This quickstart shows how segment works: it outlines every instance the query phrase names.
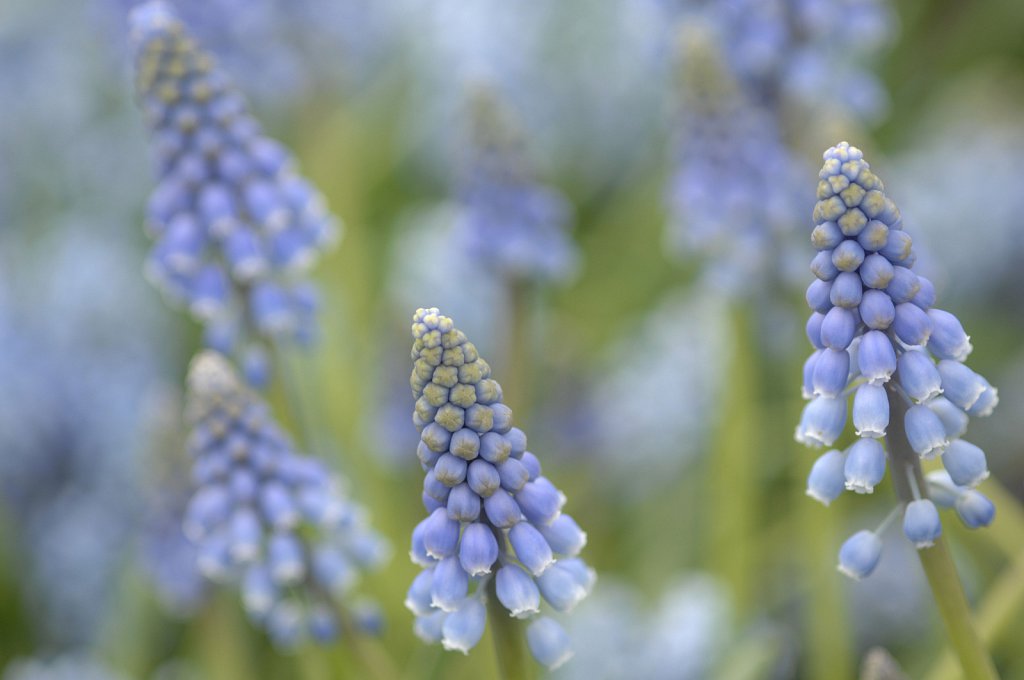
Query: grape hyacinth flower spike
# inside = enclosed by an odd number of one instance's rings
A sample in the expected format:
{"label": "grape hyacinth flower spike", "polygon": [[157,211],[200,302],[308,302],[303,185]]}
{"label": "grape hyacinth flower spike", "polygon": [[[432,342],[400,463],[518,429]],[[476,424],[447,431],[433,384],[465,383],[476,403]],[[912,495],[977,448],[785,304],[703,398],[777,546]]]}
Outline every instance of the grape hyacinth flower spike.
{"label": "grape hyacinth flower spike", "polygon": [[387,545],[368,525],[365,511],[344,495],[340,482],[319,460],[298,454],[285,434],[274,422],[266,404],[240,381],[230,363],[219,353],[207,349],[194,359],[189,370],[187,416],[192,428],[189,447],[193,460],[194,493],[185,513],[184,534],[197,545],[200,570],[211,580],[238,583],[246,612],[282,647],[292,647],[307,636],[324,643],[334,640],[345,620],[338,602],[350,596],[361,571],[377,567],[387,555]]}
{"label": "grape hyacinth flower spike", "polygon": [[[680,97],[672,175],[665,192],[669,218],[664,238],[671,256],[681,259],[700,254],[708,261],[705,276],[713,287],[741,297],[758,287],[749,285],[752,279],[765,280],[773,269],[774,246],[792,227],[800,211],[799,164],[783,143],[779,116],[770,108],[753,99],[731,73],[722,50],[722,42],[710,21],[689,15],[681,20],[677,44]],[[770,182],[775,190],[766,197],[762,188]]]}
{"label": "grape hyacinth flower spike", "polygon": [[494,92],[485,86],[478,86],[471,91],[469,135],[465,148],[464,167],[458,193],[462,211],[457,227],[459,241],[465,245],[468,253],[510,282],[564,282],[572,277],[578,268],[579,254],[569,232],[573,213],[568,200],[558,191],[537,181],[531,174],[523,148],[523,141],[518,129]]}
{"label": "grape hyacinth flower spike", "polygon": [[[795,434],[798,442],[817,447],[832,447],[846,430],[847,404],[852,396],[852,424],[857,438],[847,448],[830,448],[813,464],[808,480],[807,495],[827,505],[847,490],[860,494],[872,493],[890,467],[899,503],[876,531],[861,530],[848,539],[839,552],[839,570],[857,580],[870,575],[881,558],[882,543],[878,536],[901,514],[905,537],[915,545],[946,621],[965,665],[985,677],[991,664],[971,628],[960,625],[970,618],[963,592],[943,542],[938,507],[953,507],[969,529],[988,525],[994,518],[994,505],[973,487],[989,476],[984,451],[963,439],[971,416],[989,416],[998,402],[997,390],[964,363],[973,346],[955,315],[934,307],[936,296],[932,282],[912,271],[916,257],[898,209],[858,149],[843,142],[825,152],[818,185],[811,242],[818,252],[810,266],[815,277],[805,295],[812,312],[805,330],[814,350],[804,367],[803,395],[808,400]],[[940,459],[944,470],[923,475],[921,460]]]}
{"label": "grape hyacinth flower spike", "polygon": [[[852,395],[852,420],[858,439],[844,451],[830,449],[816,461],[808,480],[808,494],[827,505],[845,490],[869,494],[884,476],[887,458],[893,466],[907,464],[883,447],[889,428],[900,427],[917,458],[940,458],[955,487],[969,490],[989,476],[983,451],[963,438],[970,416],[989,416],[999,400],[996,389],[963,363],[972,348],[961,324],[952,314],[934,307],[935,295],[931,282],[912,271],[915,257],[910,236],[904,231],[900,214],[858,149],[843,143],[827,151],[818,187],[811,240],[818,252],[810,267],[816,278],[806,292],[812,311],[806,330],[814,350],[805,367],[804,396],[810,399],[796,433],[799,442],[816,446],[831,446],[844,431],[848,396]],[[922,491],[926,484],[919,472],[908,476],[897,467],[898,478],[906,479],[910,494],[904,501],[904,531],[918,548],[930,547],[942,530],[935,505]],[[865,576],[872,570],[851,568],[841,562],[840,569]],[[891,416],[901,417],[902,425],[891,423]]]}
{"label": "grape hyacinth flower spike", "polygon": [[502,387],[490,377],[490,367],[451,319],[432,309],[417,309],[412,322],[414,366],[410,381],[416,401],[413,420],[421,435],[417,454],[425,474],[422,500],[429,515],[413,530],[411,559],[423,569],[410,586],[405,604],[416,615],[415,632],[427,642],[441,642],[445,648],[468,652],[483,636],[488,608],[501,658],[505,634],[522,636],[518,623],[509,619],[532,619],[524,635],[535,660],[552,669],[571,657],[568,635],[554,619],[541,614],[542,600],[557,612],[568,612],[591,591],[597,575],[577,556],[586,543],[586,535],[571,517],[561,512],[566,497],[541,473],[540,462],[527,448],[526,435],[513,425],[511,410],[502,403]]}
{"label": "grape hyacinth flower spike", "polygon": [[266,343],[273,340],[306,342],[315,334],[316,289],[302,277],[320,250],[335,240],[338,228],[317,190],[297,173],[292,156],[282,145],[264,135],[241,94],[235,90],[209,54],[201,50],[167,1],[151,0],[136,7],[130,15],[131,36],[135,54],[137,94],[155,145],[159,181],[146,207],[146,228],[156,241],[147,261],[147,275],[169,298],[184,305],[205,327],[207,346],[237,357],[251,383],[260,387],[267,379]]}

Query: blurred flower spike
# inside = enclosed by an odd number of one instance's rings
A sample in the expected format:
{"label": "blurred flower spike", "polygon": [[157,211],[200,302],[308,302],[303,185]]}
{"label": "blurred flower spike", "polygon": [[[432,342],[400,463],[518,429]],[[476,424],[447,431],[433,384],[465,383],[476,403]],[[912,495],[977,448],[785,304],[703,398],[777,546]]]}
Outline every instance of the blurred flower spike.
{"label": "blurred flower spike", "polygon": [[[798,442],[817,447],[831,447],[845,431],[848,402],[852,396],[852,420],[857,439],[845,449],[829,449],[813,464],[806,494],[827,505],[845,490],[869,494],[884,479],[887,464],[903,465],[887,440],[887,431],[896,427],[919,459],[941,459],[944,470],[925,477],[913,472],[907,478],[913,498],[901,506],[905,536],[919,549],[930,547],[942,532],[937,506],[954,508],[970,529],[988,525],[994,517],[994,504],[973,488],[990,475],[982,449],[963,439],[971,417],[987,417],[998,403],[997,389],[964,364],[973,346],[956,316],[935,307],[935,290],[930,280],[913,272],[916,257],[898,209],[858,149],[844,142],[826,151],[818,185],[811,242],[818,252],[810,266],[815,277],[805,295],[812,312],[805,330],[814,350],[804,367],[803,394],[808,401],[795,434]],[[840,552],[840,570],[857,579],[869,575],[879,560],[882,545],[876,534],[888,525],[888,519],[877,532],[861,531],[849,539]]]}
{"label": "blurred flower spike", "polygon": [[195,358],[189,370],[187,416],[192,429],[189,447],[193,460],[193,482],[195,491],[185,513],[184,532],[197,545],[200,570],[212,580],[238,583],[245,609],[252,620],[265,628],[277,645],[291,648],[307,637],[324,644],[336,639],[345,620],[339,603],[350,595],[362,571],[379,566],[389,553],[384,541],[368,525],[366,512],[344,495],[340,480],[318,460],[298,454],[272,418],[264,401],[242,384],[227,359],[208,349]]}
{"label": "blurred flower spike", "polygon": [[[731,73],[723,57],[720,38],[708,20],[690,15],[680,21],[677,48],[679,98],[672,174],[665,193],[670,218],[665,234],[667,247],[672,256],[682,259],[700,255],[708,259],[706,274],[715,287],[745,297],[759,290],[750,280],[766,278],[778,254],[773,244],[792,229],[799,211],[799,163],[782,141],[780,120],[772,108],[754,98]],[[774,189],[766,194],[762,188],[770,184]]]}
{"label": "blurred flower spike", "polygon": [[459,199],[462,209],[458,224],[459,239],[466,247],[469,254],[503,277],[513,282],[533,281],[563,282],[572,278],[579,268],[579,253],[570,236],[572,209],[567,199],[556,190],[537,182],[530,174],[518,128],[494,91],[485,85],[473,85],[469,95],[469,139],[464,150],[463,171],[459,188]]}
{"label": "blurred flower spike", "polygon": [[490,367],[451,319],[434,309],[418,309],[413,318],[413,370],[410,380],[416,401],[413,420],[421,435],[417,453],[425,474],[422,500],[429,515],[413,530],[411,558],[423,568],[408,591],[406,605],[416,616],[415,630],[421,638],[465,653],[479,642],[484,632],[487,597],[492,594],[509,617],[533,620],[525,632],[529,648],[539,663],[553,669],[571,657],[570,639],[558,622],[541,614],[542,600],[557,612],[568,612],[592,590],[597,574],[578,556],[587,538],[571,516],[561,513],[566,497],[542,474],[539,460],[527,449],[526,435],[513,425],[511,409],[502,403],[502,387],[490,377]]}
{"label": "blurred flower spike", "polygon": [[200,48],[167,2],[152,0],[136,7],[129,17],[137,70],[136,81],[139,103],[151,132],[159,181],[146,207],[146,229],[156,241],[147,262],[148,277],[171,299],[185,306],[205,326],[207,346],[238,358],[252,384],[262,386],[269,374],[264,344],[269,340],[310,341],[315,334],[316,290],[303,276],[320,251],[337,238],[338,226],[317,190],[297,173],[292,155],[281,144],[265,136],[242,98],[210,56]]}

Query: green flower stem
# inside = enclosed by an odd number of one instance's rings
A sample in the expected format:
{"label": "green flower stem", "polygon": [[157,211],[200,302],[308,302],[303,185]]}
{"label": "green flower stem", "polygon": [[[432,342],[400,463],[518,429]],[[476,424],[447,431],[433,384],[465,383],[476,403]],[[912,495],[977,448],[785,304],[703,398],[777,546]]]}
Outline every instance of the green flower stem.
{"label": "green flower stem", "polygon": [[509,325],[505,334],[505,367],[502,373],[503,400],[518,417],[517,422],[524,422],[526,415],[526,408],[530,387],[530,368],[529,353],[531,341],[530,327],[529,293],[528,283],[510,278],[505,280],[508,310]]}
{"label": "green flower stem", "polygon": [[301,435],[300,439],[306,451],[314,455],[323,456],[324,448],[318,435],[319,431],[314,421],[314,413],[307,406],[298,378],[298,372],[293,362],[294,357],[280,342],[273,342],[272,347],[275,361],[273,370],[280,379],[281,388],[291,418]]}
{"label": "green flower stem", "polygon": [[[999,677],[989,654],[974,626],[970,609],[945,539],[941,536],[932,547],[917,551],[951,643],[960,661],[965,677],[971,680],[991,680]],[[892,474],[897,494],[902,502],[907,503],[918,497],[927,498],[927,488],[918,457],[911,448],[903,425],[907,407],[902,397],[890,388],[888,392],[890,407],[890,420],[887,437]]]}
{"label": "green flower stem", "polygon": [[759,494],[757,472],[761,467],[758,460],[763,454],[760,445],[760,425],[757,421],[758,407],[757,357],[750,310],[742,305],[731,309],[733,346],[723,402],[729,405],[724,419],[718,423],[713,454],[708,459],[707,479],[714,521],[711,525],[709,560],[712,571],[721,575],[729,585],[738,614],[749,611],[754,599],[754,585],[751,576],[758,563],[749,536],[754,536]]}
{"label": "green flower stem", "polygon": [[488,584],[488,617],[495,648],[499,672],[501,680],[532,680],[535,676],[535,666],[529,654],[525,637],[525,623],[510,616],[508,612],[498,601],[496,593],[496,578],[491,578]]}
{"label": "green flower stem", "polygon": [[[977,624],[978,632],[982,640],[990,646],[998,642],[1017,619],[1017,615],[1024,606],[1024,551],[1020,551],[1014,561],[993,584],[978,609]],[[946,649],[927,676],[927,680],[956,680],[961,676],[955,657],[951,651]]]}
{"label": "green flower stem", "polygon": [[363,634],[351,619],[348,613],[342,608],[335,606],[335,610],[338,614],[344,636],[342,643],[350,648],[353,655],[358,659],[361,666],[369,672],[365,675],[359,673],[359,677],[367,677],[379,680],[397,680],[401,677],[401,673],[380,641],[374,637]]}
{"label": "green flower stem", "polygon": [[209,672],[211,677],[223,678],[227,680],[240,680],[256,677],[256,668],[253,664],[253,648],[235,603],[224,592],[212,599],[204,609],[192,633],[202,667]]}

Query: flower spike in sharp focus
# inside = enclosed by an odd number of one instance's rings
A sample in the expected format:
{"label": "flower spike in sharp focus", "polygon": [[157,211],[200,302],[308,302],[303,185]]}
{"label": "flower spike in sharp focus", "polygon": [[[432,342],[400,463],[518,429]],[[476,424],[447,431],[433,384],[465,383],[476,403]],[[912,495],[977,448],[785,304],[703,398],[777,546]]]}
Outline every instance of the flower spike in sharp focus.
{"label": "flower spike in sharp focus", "polygon": [[258,385],[266,381],[265,341],[273,339],[307,340],[315,333],[316,290],[301,277],[323,247],[334,239],[338,228],[315,188],[296,173],[292,156],[282,145],[264,136],[240,95],[206,52],[201,50],[167,2],[151,0],[133,9],[130,21],[137,68],[137,91],[156,149],[159,183],[148,203],[145,222],[156,243],[147,262],[147,272],[164,293],[187,306],[193,316],[205,325],[208,345],[224,353],[238,355],[251,383]]}
{"label": "flower spike in sharp focus", "polygon": [[193,429],[189,448],[194,459],[193,480],[196,490],[185,513],[184,532],[198,547],[200,568],[209,578],[239,583],[246,612],[281,646],[293,646],[307,634],[319,642],[330,642],[336,637],[340,626],[334,601],[349,595],[361,570],[377,566],[388,552],[381,538],[367,526],[364,510],[344,496],[339,483],[319,460],[297,454],[285,434],[278,428],[262,399],[243,385],[226,359],[210,349],[194,358],[188,374],[188,418]]}
{"label": "flower spike in sharp focus", "polygon": [[[830,449],[815,462],[808,479],[807,494],[827,505],[845,490],[868,494],[881,482],[894,451],[884,446],[891,410],[902,413],[902,429],[911,450],[922,459],[941,458],[945,471],[924,477],[929,498],[919,490],[912,474],[909,483],[914,497],[902,506],[904,534],[919,548],[930,547],[942,532],[936,505],[954,508],[970,529],[988,525],[994,517],[994,504],[973,488],[989,475],[983,450],[962,439],[971,416],[988,417],[998,403],[997,390],[963,363],[973,348],[957,317],[936,307],[933,283],[913,271],[915,254],[897,208],[859,150],[844,142],[826,151],[818,185],[811,242],[818,251],[810,266],[815,277],[805,296],[812,311],[805,330],[814,349],[804,368],[803,393],[809,401],[796,432],[797,441],[811,446],[832,447],[846,427],[848,397],[852,396],[852,419],[857,441],[844,450]],[[856,578],[869,575],[878,561],[882,545],[875,532],[861,531],[849,539],[840,552],[840,570]]]}
{"label": "flower spike in sharp focus", "polygon": [[567,612],[589,593],[597,576],[578,556],[587,537],[571,517],[560,512],[566,497],[542,474],[538,459],[527,450],[526,434],[512,424],[512,411],[502,403],[502,387],[490,377],[490,368],[467,337],[435,309],[418,309],[414,316],[411,384],[416,401],[413,419],[422,436],[417,453],[425,473],[423,499],[428,515],[413,531],[411,558],[424,568],[409,589],[406,605],[416,616],[415,631],[427,642],[441,642],[445,648],[468,652],[482,637],[485,625],[485,598],[492,578],[497,600],[512,618],[534,618],[525,635],[536,660],[553,669],[571,657],[568,637],[557,622],[540,614],[542,599],[558,612]]}

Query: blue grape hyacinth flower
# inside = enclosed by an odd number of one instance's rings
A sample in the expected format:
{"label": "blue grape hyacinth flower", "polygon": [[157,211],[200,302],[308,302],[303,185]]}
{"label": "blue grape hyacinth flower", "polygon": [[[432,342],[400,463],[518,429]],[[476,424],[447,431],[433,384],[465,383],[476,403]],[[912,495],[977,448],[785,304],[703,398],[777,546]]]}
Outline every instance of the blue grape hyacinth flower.
{"label": "blue grape hyacinth flower", "polygon": [[572,278],[578,267],[579,255],[568,231],[572,217],[572,209],[567,199],[556,190],[537,182],[530,174],[517,129],[493,92],[482,86],[475,89],[470,98],[470,136],[465,148],[464,166],[458,194],[462,210],[457,226],[458,238],[469,254],[503,277],[513,281],[539,280],[557,282]]}
{"label": "blue grape hyacinth flower", "polygon": [[332,642],[342,625],[335,602],[349,596],[362,571],[378,566],[388,554],[386,544],[368,525],[365,511],[344,495],[340,482],[319,460],[297,454],[288,438],[274,422],[264,401],[242,384],[226,358],[209,349],[195,358],[189,370],[187,415],[193,428],[189,445],[193,459],[194,492],[185,514],[184,532],[197,545],[199,567],[210,579],[238,583],[246,612],[282,647],[292,647],[308,635],[318,642]]}
{"label": "blue grape hyacinth flower", "polygon": [[235,90],[209,54],[201,49],[167,2],[152,0],[136,7],[130,15],[131,35],[135,51],[138,99],[152,134],[159,182],[146,207],[146,226],[156,242],[147,261],[147,274],[166,295],[184,305],[206,328],[208,346],[238,357],[254,385],[266,380],[267,362],[261,347],[268,340],[309,340],[315,332],[316,291],[303,276],[319,252],[336,238],[338,227],[317,190],[297,173],[293,157],[281,144],[265,136],[240,93]]}
{"label": "blue grape hyacinth flower", "polygon": [[571,516],[561,513],[566,497],[542,474],[539,460],[528,450],[525,433],[513,425],[511,409],[502,403],[502,387],[490,377],[490,368],[471,342],[437,308],[419,309],[413,316],[413,370],[410,380],[416,402],[413,419],[422,436],[416,453],[426,474],[422,499],[428,515],[412,532],[411,559],[423,569],[409,589],[405,605],[416,615],[415,632],[427,642],[441,642],[445,648],[467,652],[482,638],[486,621],[485,604],[490,590],[510,617],[533,620],[525,635],[533,656],[542,664],[553,669],[571,656],[568,637],[558,622],[540,615],[543,600],[557,612],[568,612],[591,591],[597,575],[579,556],[587,537]]}
{"label": "blue grape hyacinth flower", "polygon": [[[808,399],[795,438],[808,446],[831,447],[845,431],[848,403],[852,397],[851,417],[857,440],[845,449],[830,449],[815,462],[808,479],[807,494],[827,505],[845,490],[868,494],[883,480],[887,464],[901,465],[886,440],[887,430],[898,426],[915,455],[922,459],[940,458],[945,471],[924,477],[910,473],[908,481],[912,498],[901,505],[905,535],[918,549],[930,547],[942,532],[937,506],[952,507],[970,529],[988,525],[994,517],[994,505],[974,488],[989,475],[984,451],[962,438],[972,417],[988,417],[998,403],[998,391],[964,363],[973,346],[956,316],[935,307],[935,290],[930,280],[912,271],[916,257],[898,209],[858,149],[844,142],[826,151],[818,185],[811,242],[818,252],[810,267],[815,276],[805,295],[812,312],[805,330],[814,350],[804,367],[803,396]],[[856,578],[869,575],[880,558],[881,544],[876,535],[893,519],[891,515],[878,531],[858,531],[840,550],[840,570]]]}
{"label": "blue grape hyacinth flower", "polygon": [[[791,232],[799,212],[799,162],[783,142],[780,118],[774,110],[749,94],[726,65],[719,36],[706,19],[688,15],[681,23],[677,43],[680,96],[672,174],[665,193],[669,219],[665,234],[667,246],[673,256],[681,258],[698,253],[710,260],[706,274],[715,287],[739,295],[748,295],[757,288],[750,285],[752,277],[765,277],[777,252],[772,246],[781,235]],[[766,196],[763,187],[770,182],[777,190]]]}

